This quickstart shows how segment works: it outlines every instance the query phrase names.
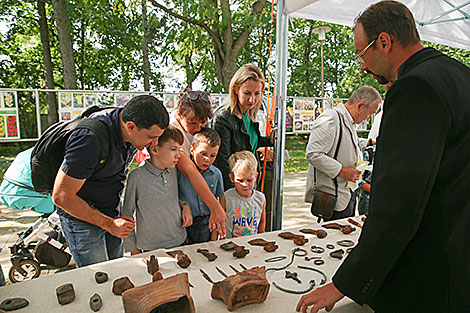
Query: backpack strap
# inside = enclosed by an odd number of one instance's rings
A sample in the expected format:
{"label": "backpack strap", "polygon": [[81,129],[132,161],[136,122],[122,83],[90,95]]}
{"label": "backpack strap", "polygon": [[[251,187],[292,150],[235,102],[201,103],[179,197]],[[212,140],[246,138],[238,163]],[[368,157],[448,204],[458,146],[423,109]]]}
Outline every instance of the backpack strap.
{"label": "backpack strap", "polygon": [[108,130],[106,124],[98,120],[86,117],[84,117],[79,123],[75,129],[81,128],[85,128],[93,131],[99,138],[101,145],[101,149],[97,166],[96,166],[94,171],[95,173],[102,169],[106,162],[109,151],[109,135]]}

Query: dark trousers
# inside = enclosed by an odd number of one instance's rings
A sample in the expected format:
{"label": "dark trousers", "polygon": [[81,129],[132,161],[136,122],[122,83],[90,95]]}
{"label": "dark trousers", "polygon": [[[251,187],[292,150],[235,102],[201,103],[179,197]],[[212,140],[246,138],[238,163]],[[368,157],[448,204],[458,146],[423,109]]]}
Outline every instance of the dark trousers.
{"label": "dark trousers", "polygon": [[210,215],[205,215],[203,216],[197,216],[193,218],[193,224],[186,228],[187,232],[187,237],[188,239],[186,243],[191,244],[201,243],[210,241],[211,237],[211,233],[209,227],[209,221]]}
{"label": "dark trousers", "polygon": [[334,211],[332,217],[328,219],[325,219],[325,221],[331,221],[340,219],[348,217],[352,217],[355,215],[355,211],[357,195],[357,190],[353,192],[351,192],[351,197],[349,202],[344,211]]}

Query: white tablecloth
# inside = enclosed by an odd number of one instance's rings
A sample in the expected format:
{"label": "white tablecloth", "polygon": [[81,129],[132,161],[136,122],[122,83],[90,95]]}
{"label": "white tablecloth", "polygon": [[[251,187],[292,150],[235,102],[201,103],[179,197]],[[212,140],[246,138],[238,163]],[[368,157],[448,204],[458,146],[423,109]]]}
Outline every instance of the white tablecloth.
{"label": "white tablecloth", "polygon": [[[287,240],[278,236],[279,231],[231,239],[239,245],[243,245],[251,251],[245,258],[239,259],[233,257],[231,251],[225,251],[218,247],[229,239],[219,241],[174,248],[182,250],[189,256],[192,262],[188,269],[182,269],[176,264],[176,260],[168,256],[164,250],[157,250],[139,255],[106,262],[6,286],[0,288],[0,301],[13,297],[25,297],[29,302],[29,306],[14,312],[92,312],[89,306],[89,298],[95,293],[100,294],[103,300],[103,306],[100,312],[123,312],[122,298],[111,293],[114,279],[127,275],[136,287],[151,282],[152,277],[148,274],[146,266],[142,261],[143,256],[156,254],[160,265],[160,270],[164,278],[183,272],[188,272],[190,283],[195,287],[189,289],[198,313],[228,312],[225,304],[220,300],[215,300],[209,297],[212,285],[203,278],[198,269],[202,268],[215,282],[225,279],[215,268],[216,265],[228,275],[234,274],[229,264],[241,270],[240,263],[249,268],[256,266],[282,267],[290,261],[292,251],[296,246],[292,240]],[[307,262],[304,257],[295,257],[294,263],[284,270],[267,272],[267,279],[289,289],[302,290],[306,289],[310,280],[315,279],[318,288],[322,276],[315,272],[297,268],[298,264],[313,267],[325,272],[329,283],[333,274],[342,261],[329,257],[330,250],[325,247],[329,242],[335,246],[335,250],[341,248],[336,242],[343,239],[352,239],[356,244],[361,230],[356,226],[356,231],[345,236],[339,230],[327,229],[328,237],[321,239],[309,234],[304,234],[309,241],[302,247],[308,251],[308,256],[323,256],[324,265],[314,265],[313,260]],[[264,303],[250,305],[239,308],[236,312],[295,312],[295,308],[300,296],[283,292],[271,285],[268,297]],[[63,306],[58,303],[55,291],[57,287],[66,283],[73,283],[76,297],[72,303]],[[335,305],[333,312],[373,312],[367,307],[362,307],[345,297]],[[276,241],[279,247],[277,251],[268,254],[261,246],[251,246],[248,241],[255,238],[262,238],[268,241]],[[94,275],[98,270],[109,273],[109,281],[100,285],[95,282]],[[209,262],[202,254],[195,252],[199,248],[205,248],[219,256],[215,261]],[[298,272],[301,283],[284,278],[285,270]],[[265,259],[280,255],[288,256],[285,260],[266,264]],[[312,245],[324,247],[326,252],[318,254],[309,251]],[[281,230],[301,234],[299,230],[304,226]],[[339,220],[338,223],[349,224],[346,220]],[[312,225],[312,229],[320,229],[319,225]],[[354,217],[355,220],[360,222],[360,217]]]}

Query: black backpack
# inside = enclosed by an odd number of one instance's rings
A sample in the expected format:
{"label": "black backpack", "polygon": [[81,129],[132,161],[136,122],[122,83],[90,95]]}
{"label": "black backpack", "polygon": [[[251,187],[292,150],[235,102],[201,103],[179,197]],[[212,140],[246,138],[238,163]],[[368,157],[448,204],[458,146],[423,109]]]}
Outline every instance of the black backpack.
{"label": "black backpack", "polygon": [[43,194],[51,194],[55,179],[64,157],[65,147],[68,137],[75,129],[82,128],[90,129],[98,135],[101,145],[101,149],[99,157],[99,161],[94,171],[95,173],[102,169],[105,164],[108,155],[109,147],[109,136],[107,126],[99,120],[88,118],[91,114],[110,107],[91,106],[74,119],[70,121],[63,122],[59,122],[50,126],[41,136],[33,149],[31,157],[31,173],[32,183],[35,190]]}

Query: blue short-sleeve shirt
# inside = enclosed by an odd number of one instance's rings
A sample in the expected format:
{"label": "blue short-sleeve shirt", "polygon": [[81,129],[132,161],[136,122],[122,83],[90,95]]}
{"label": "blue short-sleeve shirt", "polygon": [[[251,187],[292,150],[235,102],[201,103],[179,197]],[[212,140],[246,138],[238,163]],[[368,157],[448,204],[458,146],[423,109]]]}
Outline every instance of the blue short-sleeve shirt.
{"label": "blue short-sleeve shirt", "polygon": [[[120,214],[122,205],[121,200],[121,196],[124,188],[129,166],[132,162],[137,150],[129,143],[124,142],[120,129],[119,122],[119,114],[122,109],[118,108],[110,108],[94,113],[90,117],[101,121],[106,124],[109,132],[109,150],[106,162],[104,166],[98,173],[93,173],[98,161],[101,148],[101,143],[98,136],[92,130],[86,129],[78,129],[72,132],[67,141],[65,148],[64,159],[60,169],[66,174],[77,179],[86,179],[84,184],[77,194],[79,196],[101,212],[109,216],[114,217]],[[69,216],[68,214],[59,209],[59,215]]]}

